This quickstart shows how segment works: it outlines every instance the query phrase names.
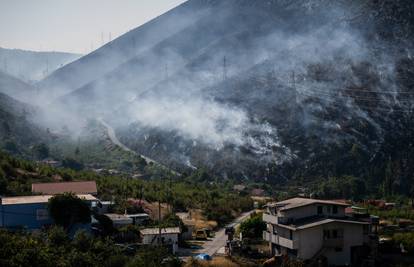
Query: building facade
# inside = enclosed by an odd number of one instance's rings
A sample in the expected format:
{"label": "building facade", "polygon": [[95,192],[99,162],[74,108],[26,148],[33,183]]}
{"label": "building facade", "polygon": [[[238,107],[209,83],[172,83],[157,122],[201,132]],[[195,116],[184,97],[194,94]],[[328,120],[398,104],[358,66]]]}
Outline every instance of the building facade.
{"label": "building facade", "polygon": [[170,246],[173,254],[177,252],[178,248],[179,236],[181,232],[181,231],[179,227],[171,227],[167,228],[161,228],[161,232],[160,233],[159,228],[151,228],[141,229],[140,234],[142,239],[142,243],[146,245],[155,245],[160,244],[168,246]]}
{"label": "building facade", "polygon": [[[48,212],[48,202],[52,195],[37,195],[34,196],[5,197],[1,199],[0,212],[1,216],[0,221],[0,225],[2,228],[13,229],[38,230],[54,223]],[[91,195],[88,194],[84,195],[76,195],[80,198],[86,201],[91,207],[96,206],[97,199]]]}
{"label": "building facade", "polygon": [[263,238],[268,242],[273,255],[287,255],[293,258],[306,262],[310,262],[318,260],[325,260],[328,265],[352,265],[361,259],[361,255],[366,254],[369,246],[370,222],[365,220],[358,220],[345,214],[345,208],[350,205],[343,202],[310,199],[304,198],[295,198],[267,205],[267,210],[263,215],[263,219],[267,225],[267,230],[263,232]]}

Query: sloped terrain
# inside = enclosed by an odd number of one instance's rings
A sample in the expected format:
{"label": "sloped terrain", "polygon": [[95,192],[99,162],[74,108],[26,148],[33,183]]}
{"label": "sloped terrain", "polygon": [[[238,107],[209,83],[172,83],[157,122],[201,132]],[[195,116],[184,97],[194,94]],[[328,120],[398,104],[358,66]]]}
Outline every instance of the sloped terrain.
{"label": "sloped terrain", "polygon": [[2,148],[14,154],[20,154],[24,156],[30,155],[30,146],[44,142],[47,138],[47,134],[45,130],[38,126],[33,122],[33,118],[37,111],[37,109],[27,104],[18,101],[0,92],[0,144]]}
{"label": "sloped terrain", "polygon": [[39,52],[16,49],[6,49],[0,47],[0,58],[1,62],[0,66],[0,70],[27,83],[33,83],[42,79],[57,69],[74,60],[78,59],[81,55],[77,54],[58,52]]}
{"label": "sloped terrain", "polygon": [[21,101],[25,101],[27,102],[31,101],[36,94],[36,89],[32,86],[16,78],[5,73],[0,71],[0,92],[6,94],[15,98]]}
{"label": "sloped terrain", "polygon": [[[413,74],[412,43],[414,4],[410,1],[365,0],[345,1],[309,0],[296,1],[280,0],[259,1],[231,0],[227,1],[191,0],[151,22],[128,33],[104,47],[61,69],[39,84],[47,88],[63,88],[54,104],[77,117],[103,117],[115,128],[122,142],[140,153],[177,168],[207,168],[223,176],[262,178],[269,177],[273,182],[304,177],[308,178],[350,175],[368,179],[375,186],[388,179],[385,169],[392,169],[394,174],[387,187],[408,190],[406,185],[413,179],[411,169],[412,141]],[[182,20],[183,14],[193,14],[186,20]]]}

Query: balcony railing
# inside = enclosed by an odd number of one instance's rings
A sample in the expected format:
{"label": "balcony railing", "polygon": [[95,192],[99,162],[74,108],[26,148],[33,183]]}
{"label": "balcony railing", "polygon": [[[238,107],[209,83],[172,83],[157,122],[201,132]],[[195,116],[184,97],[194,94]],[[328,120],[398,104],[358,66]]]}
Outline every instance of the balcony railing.
{"label": "balcony railing", "polygon": [[277,216],[266,213],[263,213],[263,220],[265,223],[278,224],[278,218]]}
{"label": "balcony railing", "polygon": [[272,243],[275,244],[291,249],[298,249],[299,245],[298,240],[291,240],[272,233],[267,231],[264,231],[263,234],[263,239]]}

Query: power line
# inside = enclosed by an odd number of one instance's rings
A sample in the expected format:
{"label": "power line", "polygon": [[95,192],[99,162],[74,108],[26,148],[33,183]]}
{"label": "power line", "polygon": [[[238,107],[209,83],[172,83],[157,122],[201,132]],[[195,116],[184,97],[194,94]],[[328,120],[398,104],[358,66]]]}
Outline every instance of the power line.
{"label": "power line", "polygon": [[332,97],[332,98],[341,96],[347,99],[351,99],[355,101],[368,102],[383,102],[387,103],[394,102],[392,103],[410,104],[413,102],[405,100],[388,99],[390,100],[375,98],[366,98],[349,95],[342,94],[332,95],[328,93],[319,92],[314,90],[309,90],[305,91],[302,91],[309,94],[309,96],[320,95]]}
{"label": "power line", "polygon": [[[358,104],[358,107],[368,109],[372,109],[372,111],[379,111],[390,112],[399,113],[414,114],[414,111],[410,110],[404,110],[400,108],[396,109],[392,107],[389,108],[389,109],[381,107],[374,106],[362,105]],[[325,101],[329,102],[329,105],[334,106],[340,108],[349,108],[349,106],[348,106],[343,103],[342,103],[335,101],[330,101],[333,99],[328,99],[314,95],[308,95],[302,92],[298,92],[300,95],[308,97],[313,97],[321,99]]]}

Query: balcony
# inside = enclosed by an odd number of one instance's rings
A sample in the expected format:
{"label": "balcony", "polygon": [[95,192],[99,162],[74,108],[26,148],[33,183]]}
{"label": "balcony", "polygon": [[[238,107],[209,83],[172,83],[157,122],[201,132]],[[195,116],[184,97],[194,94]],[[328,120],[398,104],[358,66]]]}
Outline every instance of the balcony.
{"label": "balcony", "polygon": [[263,213],[263,221],[266,223],[274,224],[278,224],[278,218],[277,216],[266,213]]}
{"label": "balcony", "polygon": [[263,234],[263,239],[277,245],[279,245],[286,248],[293,249],[298,249],[299,245],[298,240],[291,240],[274,234],[267,231],[264,231]]}

